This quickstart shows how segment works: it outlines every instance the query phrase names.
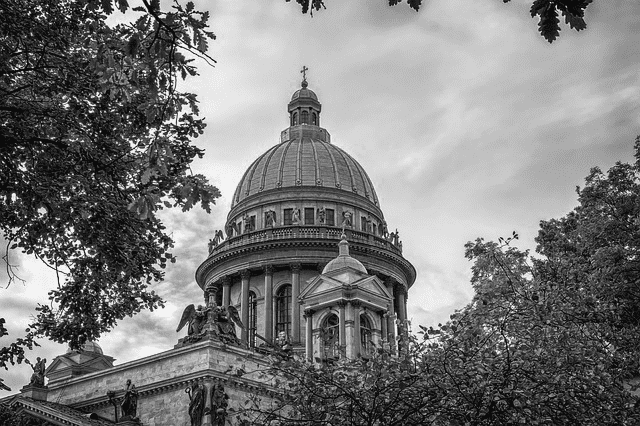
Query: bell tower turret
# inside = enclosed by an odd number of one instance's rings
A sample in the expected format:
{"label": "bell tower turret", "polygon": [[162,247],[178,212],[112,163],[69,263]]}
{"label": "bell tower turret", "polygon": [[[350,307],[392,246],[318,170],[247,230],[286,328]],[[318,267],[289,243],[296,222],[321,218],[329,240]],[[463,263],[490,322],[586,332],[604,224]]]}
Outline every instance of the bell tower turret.
{"label": "bell tower turret", "polygon": [[312,90],[308,89],[308,83],[306,79],[307,66],[303,66],[301,73],[303,73],[303,79],[301,83],[301,88],[294,93],[288,105],[288,110],[290,117],[290,126],[306,125],[319,126],[320,124],[320,119],[321,105],[318,100],[317,96]]}

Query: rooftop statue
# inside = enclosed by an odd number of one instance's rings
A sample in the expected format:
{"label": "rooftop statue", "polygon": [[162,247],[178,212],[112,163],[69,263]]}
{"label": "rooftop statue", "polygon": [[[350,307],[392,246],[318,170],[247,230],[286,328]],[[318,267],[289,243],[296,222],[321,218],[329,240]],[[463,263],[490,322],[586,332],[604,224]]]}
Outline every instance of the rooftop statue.
{"label": "rooftop statue", "polygon": [[225,307],[217,306],[214,300],[216,297],[210,297],[206,307],[199,305],[197,310],[193,304],[188,305],[183,312],[182,316],[176,331],[178,332],[188,324],[187,333],[184,343],[194,343],[206,337],[226,343],[240,345],[240,340],[236,334],[236,325],[242,329],[244,329],[240,316],[237,310],[234,306]]}

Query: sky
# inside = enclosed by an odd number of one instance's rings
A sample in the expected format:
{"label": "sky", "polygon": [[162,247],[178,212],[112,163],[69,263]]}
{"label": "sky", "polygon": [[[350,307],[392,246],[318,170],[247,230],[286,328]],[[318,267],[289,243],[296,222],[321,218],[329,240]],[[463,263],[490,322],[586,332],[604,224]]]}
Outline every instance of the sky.
{"label": "sky", "polygon": [[[211,12],[211,27],[218,37],[208,52],[217,62],[213,68],[199,61],[200,76],[180,87],[197,93],[208,128],[195,144],[206,150],[205,158],[192,165],[194,173],[205,174],[223,193],[212,213],[163,211],[162,216],[175,241],[176,264],[170,265],[163,282],[154,286],[167,302],[164,309],[122,320],[115,330],[98,341],[106,354],[115,357],[117,364],[170,349],[184,333],[174,332],[183,309],[203,296],[194,279],[195,269],[206,258],[208,238],[223,227],[235,187],[252,161],[279,141],[280,131],[288,126],[287,102],[300,85],[302,65],[309,67],[306,78],[322,104],[322,125],[330,132],[332,142],[353,156],[368,171],[390,230],[399,229],[405,257],[415,266],[418,278],[408,294],[408,315],[414,324],[435,325],[469,302],[473,294],[470,282],[470,264],[464,257],[464,243],[482,237],[491,241],[518,231],[520,248],[534,250],[539,221],[566,215],[577,204],[575,190],[594,165],[608,170],[616,161],[632,161],[634,140],[640,130],[640,3],[627,0],[598,0],[586,10],[587,30],[578,33],[563,25],[560,38],[550,45],[537,33],[537,20],[529,17],[530,0],[514,0],[506,4],[498,0],[426,0],[418,13],[403,5],[389,7],[386,0],[326,0],[327,8],[310,16],[301,14],[295,2],[265,0],[258,2],[231,0],[200,0],[195,7]],[[0,287],[0,311],[13,338],[18,337],[33,315],[36,303],[46,303],[46,293],[55,283],[55,277],[35,259],[12,251],[10,259],[25,282]],[[15,393],[30,380],[31,368],[22,364],[0,374]],[[65,346],[45,341],[28,356],[52,359],[66,350]],[[6,283],[6,273],[0,271],[0,283]],[[0,344],[5,346],[11,339],[2,337]]]}

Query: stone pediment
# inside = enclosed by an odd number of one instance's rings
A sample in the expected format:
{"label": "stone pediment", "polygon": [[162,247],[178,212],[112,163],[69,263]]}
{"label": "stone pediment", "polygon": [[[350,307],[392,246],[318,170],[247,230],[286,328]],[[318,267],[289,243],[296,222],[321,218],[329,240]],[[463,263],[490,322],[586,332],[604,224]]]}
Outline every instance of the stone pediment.
{"label": "stone pediment", "polygon": [[385,310],[393,298],[382,281],[376,276],[371,276],[349,268],[345,268],[342,270],[337,270],[327,274],[321,274],[310,280],[308,285],[299,297],[300,302],[306,305],[320,305],[336,301],[340,299],[349,300],[359,300]]}

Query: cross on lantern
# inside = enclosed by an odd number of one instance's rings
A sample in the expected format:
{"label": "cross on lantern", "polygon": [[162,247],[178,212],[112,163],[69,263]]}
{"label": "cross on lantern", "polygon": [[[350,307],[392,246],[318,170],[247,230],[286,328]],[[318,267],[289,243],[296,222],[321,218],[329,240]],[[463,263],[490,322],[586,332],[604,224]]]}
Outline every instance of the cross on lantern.
{"label": "cross on lantern", "polygon": [[299,72],[303,73],[303,80],[306,80],[306,71],[310,70],[305,66],[303,64],[303,67],[301,71]]}

